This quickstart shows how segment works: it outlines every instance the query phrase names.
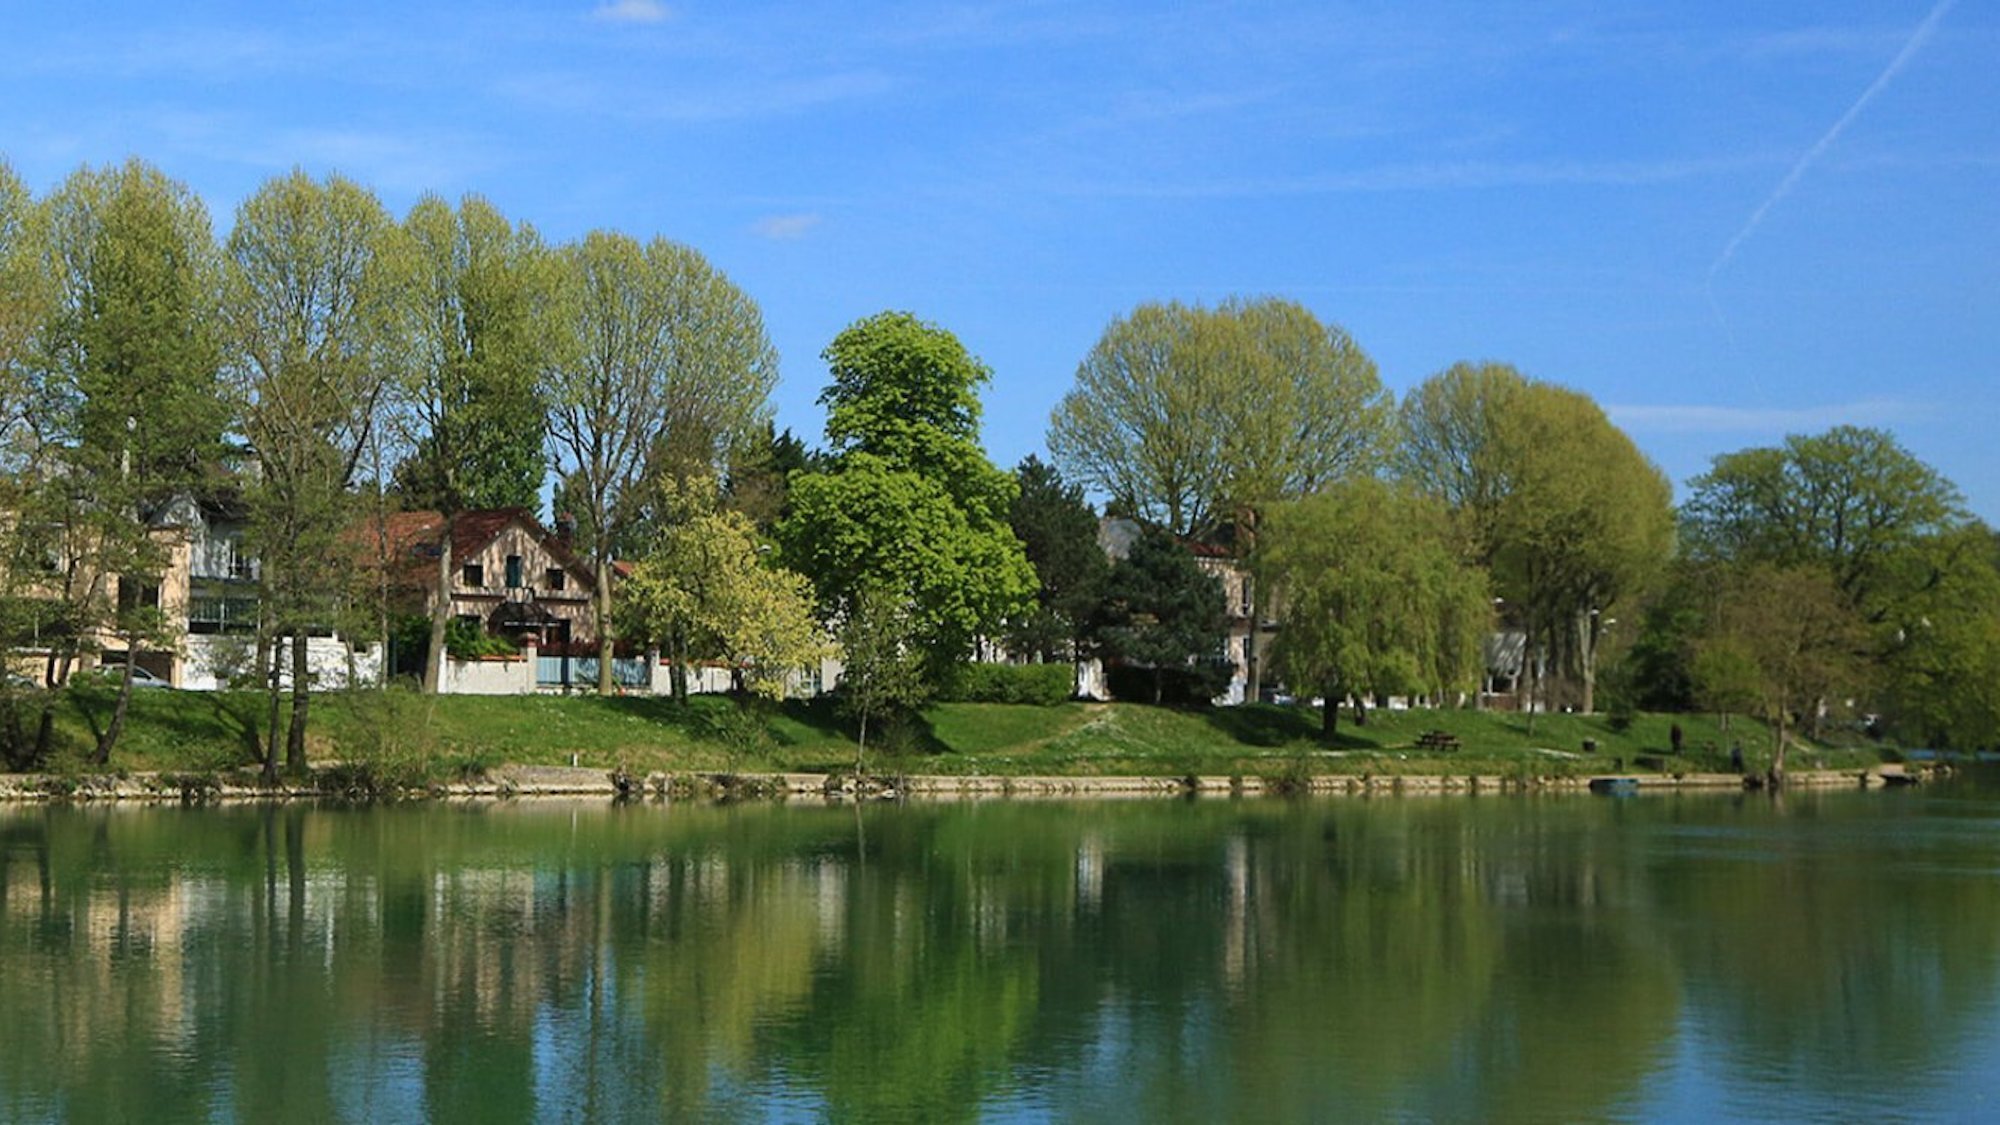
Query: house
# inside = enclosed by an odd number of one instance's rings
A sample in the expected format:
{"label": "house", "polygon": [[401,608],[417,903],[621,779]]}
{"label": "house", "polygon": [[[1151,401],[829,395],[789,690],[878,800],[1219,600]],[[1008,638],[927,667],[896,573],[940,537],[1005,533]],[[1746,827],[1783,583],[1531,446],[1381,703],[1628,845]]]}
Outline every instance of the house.
{"label": "house", "polygon": [[[437,570],[445,518],[437,511],[393,512],[384,522],[378,541],[387,548],[393,594],[408,611],[431,615],[441,597],[449,599],[451,616],[484,634],[519,644],[530,642],[543,651],[583,652],[596,643],[590,602],[596,588],[595,573],[570,547],[566,540],[547,529],[525,508],[503,508],[462,512],[451,520],[451,570],[448,590],[440,590]],[[376,548],[375,520],[355,533],[365,551]]]}

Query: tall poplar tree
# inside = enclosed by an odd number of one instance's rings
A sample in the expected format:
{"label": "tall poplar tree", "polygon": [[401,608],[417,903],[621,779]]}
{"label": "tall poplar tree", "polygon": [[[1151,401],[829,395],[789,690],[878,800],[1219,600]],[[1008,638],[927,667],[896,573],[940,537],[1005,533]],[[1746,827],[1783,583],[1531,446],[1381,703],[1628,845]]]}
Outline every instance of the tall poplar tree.
{"label": "tall poplar tree", "polygon": [[43,203],[43,256],[55,295],[39,334],[33,411],[43,451],[42,497],[26,506],[30,522],[58,535],[65,546],[61,585],[71,603],[71,647],[86,629],[107,626],[125,645],[126,661],[110,719],[99,735],[93,758],[103,765],[122,733],[140,647],[167,641],[157,597],[170,550],[158,518],[167,503],[205,483],[218,463],[227,415],[218,378],[217,307],[219,264],[206,210],[186,188],[136,160],[118,168],[79,170]]}
{"label": "tall poplar tree", "polygon": [[[337,175],[318,180],[296,171],[268,182],[240,206],[226,247],[228,282],[225,305],[230,363],[243,404],[242,428],[256,455],[257,469],[248,489],[252,542],[261,561],[260,675],[275,645],[289,643],[292,710],[285,738],[285,769],[296,774],[306,770],[305,742],[311,694],[308,634],[333,619],[341,559],[352,553],[340,541],[351,511],[349,490],[369,449],[393,375],[395,312],[403,298],[404,261],[396,225],[370,190]],[[279,677],[270,675],[266,777],[277,774]]]}
{"label": "tall poplar tree", "polygon": [[[410,348],[397,398],[412,453],[397,470],[397,487],[409,507],[436,509],[442,517],[436,575],[437,590],[449,591],[454,567],[451,527],[459,512],[484,508],[537,507],[545,469],[546,420],[539,381],[548,353],[541,318],[548,308],[549,258],[533,228],[513,225],[484,199],[468,195],[455,211],[441,197],[425,196],[402,223],[410,262],[399,339]],[[452,605],[441,595],[433,608],[423,690],[438,690]]]}
{"label": "tall poplar tree", "polygon": [[[715,474],[730,444],[764,420],[778,362],[755,303],[693,249],[658,238],[643,244],[621,234],[597,230],[561,251],[553,309],[556,353],[544,370],[543,395],[549,411],[549,438],[556,469],[563,475],[596,577],[592,618],[599,648],[598,689],[607,694],[613,689],[614,546],[645,503],[650,475],[667,470],[659,455],[669,450]],[[687,459],[684,435],[705,444],[705,455]]]}

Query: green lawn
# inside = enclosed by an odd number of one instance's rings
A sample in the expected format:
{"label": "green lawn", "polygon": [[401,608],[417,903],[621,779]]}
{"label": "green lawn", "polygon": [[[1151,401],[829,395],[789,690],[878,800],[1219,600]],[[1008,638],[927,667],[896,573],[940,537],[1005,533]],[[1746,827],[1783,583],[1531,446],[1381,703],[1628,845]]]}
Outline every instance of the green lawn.
{"label": "green lawn", "polygon": [[[952,703],[931,707],[914,727],[871,731],[868,766],[873,771],[965,775],[1131,775],[1470,774],[1514,776],[1643,772],[1639,757],[1659,755],[1671,773],[1726,769],[1729,746],[1739,739],[1753,768],[1768,759],[1769,734],[1759,723],[1739,718],[1726,730],[1710,715],[1639,715],[1622,731],[1603,715],[1523,715],[1469,711],[1372,711],[1360,726],[1345,712],[1334,743],[1320,742],[1318,713],[1283,706],[1177,709],[1118,703],[1053,706]],[[311,754],[316,760],[390,761],[436,775],[467,772],[505,764],[568,764],[647,771],[838,771],[853,768],[852,734],[823,701],[742,710],[729,698],[697,697],[684,707],[667,700],[627,696],[431,697],[396,691],[329,694],[315,698]],[[140,691],[112,768],[132,770],[217,770],[249,762],[264,700],[249,694]],[[59,697],[59,767],[76,768],[109,712],[108,695],[77,692]],[[1882,759],[1880,747],[1793,751],[1793,767],[1865,765]],[[1446,730],[1461,741],[1455,752],[1418,750],[1415,741],[1428,730]],[[1684,731],[1683,756],[1670,757],[1670,727],[1677,721]]]}

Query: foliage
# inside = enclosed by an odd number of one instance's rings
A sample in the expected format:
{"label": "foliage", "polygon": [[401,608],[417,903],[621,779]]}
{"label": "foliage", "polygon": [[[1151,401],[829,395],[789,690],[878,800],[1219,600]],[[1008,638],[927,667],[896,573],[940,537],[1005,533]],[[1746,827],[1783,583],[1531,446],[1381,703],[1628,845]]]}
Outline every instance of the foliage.
{"label": "foliage", "polygon": [[813,580],[822,613],[831,618],[849,614],[863,589],[906,602],[912,641],[937,671],[965,656],[976,637],[995,635],[1024,609],[1034,588],[1034,573],[1005,519],[1016,492],[1011,477],[992,466],[979,446],[977,389],[989,375],[950,333],[903,313],[882,313],[843,330],[825,352],[833,378],[822,399],[829,407],[828,435],[833,450],[824,468],[792,477],[791,514],[778,530],[786,562]]}
{"label": "foliage", "polygon": [[938,698],[948,701],[1051,706],[1065,702],[1073,696],[1074,672],[1071,666],[1059,663],[1005,664],[970,662],[953,668],[939,689]]}
{"label": "foliage", "polygon": [[1860,619],[1846,602],[1833,575],[1818,567],[1753,564],[1735,571],[1721,591],[1696,661],[1700,694],[1714,705],[1754,699],[1758,715],[1773,727],[1773,773],[1782,776],[1788,731],[1795,722],[1814,714],[1821,702],[1836,698],[1857,684],[1866,660],[1866,631]]}
{"label": "foliage", "polygon": [[509,657],[518,655],[520,649],[508,638],[487,634],[477,623],[453,618],[447,627],[444,647],[451,658],[457,660],[472,660],[495,657]]}
{"label": "foliage", "polygon": [[1092,635],[1108,660],[1150,669],[1151,702],[1164,702],[1170,672],[1195,677],[1198,700],[1218,695],[1228,683],[1229,665],[1224,651],[1227,635],[1225,600],[1221,582],[1200,566],[1190,551],[1163,528],[1147,528],[1134,540],[1128,553],[1112,565],[1104,583],[1104,597],[1092,621]]}
{"label": "foliage", "polygon": [[[683,516],[658,537],[652,549],[635,564],[624,594],[630,635],[660,642],[675,662],[675,696],[686,699],[685,667],[689,660],[721,660],[741,671],[752,693],[773,699],[783,696],[790,674],[813,665],[832,652],[814,617],[810,586],[802,576],[770,563],[748,516],[738,511],[708,509]],[[699,481],[691,487],[702,495],[712,491],[712,484]]]}
{"label": "foliage", "polygon": [[1450,507],[1465,557],[1489,570],[1508,623],[1526,631],[1530,647],[1575,686],[1574,702],[1587,712],[1593,709],[1597,652],[1608,620],[1626,606],[1637,607],[1674,552],[1671,489],[1665,478],[1587,396],[1526,378],[1507,366],[1458,364],[1425,381],[1402,404],[1403,444],[1397,461],[1400,476]]}
{"label": "foliage", "polygon": [[[732,442],[762,422],[777,375],[776,360],[756,304],[693,249],[657,238],[643,245],[622,234],[596,230],[561,251],[552,306],[555,354],[543,382],[555,467],[569,486],[565,501],[588,536],[582,543],[593,566],[606,573],[621,534],[643,507],[648,486],[669,473],[668,454],[712,474]],[[611,691],[613,582],[597,582],[592,613],[600,650],[599,691]]]}
{"label": "foliage", "polygon": [[1339,700],[1349,695],[1424,694],[1439,697],[1477,685],[1482,645],[1490,620],[1490,605],[1483,575],[1460,560],[1450,540],[1447,512],[1439,502],[1371,478],[1359,478],[1273,510],[1266,523],[1259,554],[1259,576],[1277,588],[1281,626],[1273,656],[1294,688],[1324,696],[1326,735],[1332,736]]}
{"label": "foliage", "polygon": [[545,417],[538,380],[548,349],[539,320],[548,302],[549,256],[531,226],[516,226],[480,196],[466,196],[455,210],[441,198],[427,194],[403,221],[408,274],[401,337],[411,352],[400,397],[411,453],[397,468],[397,489],[408,507],[446,512],[502,507],[538,508],[545,470],[544,445]]}
{"label": "foliage", "polygon": [[1081,486],[1065,483],[1057,470],[1030,455],[1014,471],[1019,491],[1010,511],[1010,524],[1038,578],[1035,607],[1008,623],[1007,644],[1013,654],[1048,661],[1074,660],[1081,652],[1083,631],[1110,566],[1097,539],[1097,517],[1083,497]]}
{"label": "foliage", "polygon": [[1304,494],[1373,465],[1385,441],[1391,408],[1372,361],[1342,329],[1323,324],[1297,302],[1268,298],[1227,301],[1214,308],[1148,303],[1111,323],[1078,368],[1076,384],[1052,415],[1048,444],[1058,466],[1073,479],[1105,493],[1119,513],[1158,524],[1185,538],[1207,538],[1245,509]]}
{"label": "foliage", "polygon": [[870,720],[893,722],[910,716],[930,698],[932,686],[927,680],[922,655],[915,644],[917,624],[907,600],[899,594],[864,586],[854,597],[841,622],[837,636],[844,664],[835,700],[841,712],[857,724],[855,771],[864,771]]}
{"label": "foliage", "polygon": [[[228,362],[242,406],[241,426],[261,467],[247,489],[251,545],[259,558],[263,625],[259,655],[288,639],[292,650],[292,700],[286,739],[286,769],[296,774],[305,769],[310,693],[306,648],[308,632],[334,618],[345,582],[341,536],[351,513],[350,487],[376,428],[393,365],[394,311],[401,294],[396,228],[373,193],[337,175],[318,182],[297,171],[267,182],[241,206],[226,245]],[[266,750],[266,772],[276,773],[276,728]],[[278,715],[274,680],[271,716]]]}

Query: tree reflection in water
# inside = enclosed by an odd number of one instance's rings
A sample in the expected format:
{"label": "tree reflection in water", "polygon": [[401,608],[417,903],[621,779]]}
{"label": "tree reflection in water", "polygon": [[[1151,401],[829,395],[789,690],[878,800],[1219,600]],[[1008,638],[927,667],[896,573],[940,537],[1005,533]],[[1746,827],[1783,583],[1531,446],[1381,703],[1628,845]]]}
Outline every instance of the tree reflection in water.
{"label": "tree reflection in water", "polygon": [[0,809],[0,1118],[466,1120],[824,1117],[846,1120],[964,1120],[1011,1115],[1118,1120],[1382,1118],[1576,1119],[1661,1112],[1663,1091],[1729,1112],[1836,1107],[1830,1089],[1897,1107],[1914,1087],[1946,1099],[1972,1079],[1932,1048],[1979,1037],[1994,1007],[2000,895],[1984,802],[1793,795],[1785,806],[1720,798],[1611,801],[1467,798],[1305,802],[1015,803],[851,807],[596,805]]}

